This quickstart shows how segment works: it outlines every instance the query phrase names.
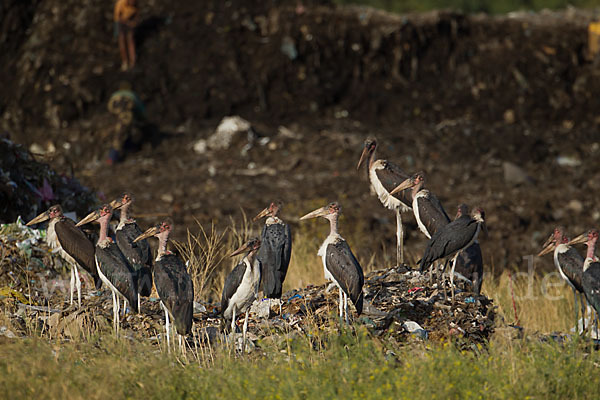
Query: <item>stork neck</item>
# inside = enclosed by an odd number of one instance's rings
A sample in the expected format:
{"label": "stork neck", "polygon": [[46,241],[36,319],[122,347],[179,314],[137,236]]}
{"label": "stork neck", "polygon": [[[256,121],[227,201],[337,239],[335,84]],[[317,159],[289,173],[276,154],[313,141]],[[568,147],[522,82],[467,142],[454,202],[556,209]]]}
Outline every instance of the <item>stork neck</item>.
{"label": "stork neck", "polygon": [[368,170],[370,170],[372,166],[376,159],[376,149],[373,149],[373,150],[370,154],[368,162]]}
{"label": "stork neck", "polygon": [[168,253],[167,246],[169,234],[169,232],[164,232],[159,235],[158,236],[159,241],[158,252],[158,257],[159,257]]}
{"label": "stork neck", "polygon": [[328,219],[330,223],[330,235],[337,235],[338,233],[338,216],[337,214],[333,214],[333,215],[328,216],[327,220]]}
{"label": "stork neck", "polygon": [[594,259],[595,248],[596,244],[596,239],[590,239],[592,240],[588,240],[588,245],[586,258]]}
{"label": "stork neck", "polygon": [[130,204],[126,204],[121,207],[120,222],[120,224],[124,224],[130,219],[129,216],[129,208]]}
{"label": "stork neck", "polygon": [[110,216],[106,217],[103,217],[98,220],[100,227],[98,242],[98,244],[104,243],[108,238],[108,226],[110,218]]}

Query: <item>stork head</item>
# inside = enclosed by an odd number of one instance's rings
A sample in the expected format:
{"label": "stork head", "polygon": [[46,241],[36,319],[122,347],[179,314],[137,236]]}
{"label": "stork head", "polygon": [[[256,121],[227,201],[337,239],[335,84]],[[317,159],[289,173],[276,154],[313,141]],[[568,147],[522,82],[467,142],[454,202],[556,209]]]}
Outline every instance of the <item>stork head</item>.
{"label": "stork head", "polygon": [[138,237],[134,239],[134,243],[139,241],[150,237],[155,236],[159,238],[164,237],[168,238],[170,233],[173,228],[173,223],[172,219],[168,218],[148,229]]}
{"label": "stork head", "polygon": [[369,156],[375,152],[377,146],[377,142],[375,138],[374,137],[370,137],[365,140],[363,150],[359,161],[357,165],[357,170],[360,169],[360,168],[363,163]]}
{"label": "stork head", "polygon": [[408,178],[391,191],[389,195],[392,195],[409,188],[417,188],[419,191],[425,183],[425,172],[418,172]]}
{"label": "stork head", "polygon": [[124,206],[129,206],[133,201],[133,196],[129,193],[125,192],[120,196],[116,199],[111,202],[110,206],[114,209],[112,210],[120,208]]}
{"label": "stork head", "polygon": [[59,218],[63,216],[62,209],[60,205],[52,205],[48,210],[37,216],[25,225],[28,226],[34,225],[40,223],[49,219]]}
{"label": "stork head", "polygon": [[112,216],[113,211],[112,207],[108,204],[104,204],[99,208],[89,214],[84,218],[77,223],[76,226],[80,226],[92,222],[97,221],[101,223],[105,221],[108,222]]}
{"label": "stork head", "polygon": [[253,237],[246,242],[231,254],[230,253],[230,257],[243,253],[248,253],[248,255],[250,255],[256,253],[260,247],[261,243],[261,242],[257,237]]}
{"label": "stork head", "polygon": [[551,252],[560,244],[565,244],[570,243],[565,233],[565,229],[561,226],[557,226],[552,233],[545,242],[542,249],[538,255],[538,256],[542,256]]}
{"label": "stork head", "polygon": [[598,240],[599,236],[599,231],[596,229],[592,229],[587,232],[588,233],[583,233],[580,235],[569,241],[567,244],[570,245],[586,243],[589,246],[593,245]]}
{"label": "stork head", "polygon": [[341,213],[341,206],[336,202],[332,202],[327,205],[311,212],[301,217],[300,220],[303,220],[311,218],[322,217],[329,219],[336,217]]}
{"label": "stork head", "polygon": [[475,221],[481,225],[481,229],[484,233],[484,237],[488,237],[488,231],[487,226],[485,220],[485,213],[483,209],[481,208],[476,208],[472,211],[471,216]]}
{"label": "stork head", "polygon": [[467,204],[463,203],[461,203],[457,208],[457,213],[455,219],[457,219],[464,215],[468,215],[468,211],[469,209]]}
{"label": "stork head", "polygon": [[283,201],[277,200],[279,201],[271,202],[269,206],[264,209],[257,215],[253,218],[253,221],[256,221],[264,217],[276,217],[278,213],[281,209],[283,205]]}

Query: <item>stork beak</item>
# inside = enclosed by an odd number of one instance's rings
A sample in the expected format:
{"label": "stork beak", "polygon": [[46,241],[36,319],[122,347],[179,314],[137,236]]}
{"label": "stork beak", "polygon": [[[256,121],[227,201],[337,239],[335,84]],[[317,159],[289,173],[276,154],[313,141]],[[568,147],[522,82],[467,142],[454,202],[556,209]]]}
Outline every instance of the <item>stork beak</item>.
{"label": "stork beak", "polygon": [[40,223],[49,219],[50,218],[50,214],[49,211],[46,211],[41,214],[37,216],[26,224],[26,226],[31,226]]}
{"label": "stork beak", "polygon": [[110,206],[115,210],[123,206],[124,204],[125,203],[121,200],[123,199],[116,199],[111,202],[110,201]]}
{"label": "stork beak", "polygon": [[267,208],[263,209],[260,213],[253,218],[253,220],[254,222],[268,215],[270,211],[268,206]]}
{"label": "stork beak", "polygon": [[81,226],[88,223],[95,221],[100,218],[100,211],[98,210],[92,212],[85,217],[76,224],[77,227]]}
{"label": "stork beak", "polygon": [[540,257],[553,251],[555,247],[555,243],[551,243],[549,244],[543,248],[537,256]]}
{"label": "stork beak", "polygon": [[391,195],[395,194],[401,191],[415,186],[416,183],[410,178],[408,178],[391,191],[390,194]]}
{"label": "stork beak", "polygon": [[326,215],[329,212],[327,206],[324,206],[309,213],[301,217],[300,220],[304,220],[317,217]]}
{"label": "stork beak", "polygon": [[576,237],[570,241],[568,243],[569,246],[577,244],[587,243],[588,239],[587,233],[582,233],[582,234]]}
{"label": "stork beak", "polygon": [[244,243],[244,244],[232,253],[231,252],[230,257],[232,257],[245,252],[251,250],[250,246],[248,246],[248,243]]}
{"label": "stork beak", "polygon": [[554,234],[551,234],[544,243],[542,247],[545,248],[551,244],[554,238]]}
{"label": "stork beak", "polygon": [[359,161],[357,165],[357,170],[359,170],[364,161],[367,159],[369,153],[369,149],[366,147],[364,147],[364,148]]}
{"label": "stork beak", "polygon": [[143,233],[141,235],[134,239],[134,243],[153,236],[157,234],[158,232],[158,227],[155,226],[148,229]]}

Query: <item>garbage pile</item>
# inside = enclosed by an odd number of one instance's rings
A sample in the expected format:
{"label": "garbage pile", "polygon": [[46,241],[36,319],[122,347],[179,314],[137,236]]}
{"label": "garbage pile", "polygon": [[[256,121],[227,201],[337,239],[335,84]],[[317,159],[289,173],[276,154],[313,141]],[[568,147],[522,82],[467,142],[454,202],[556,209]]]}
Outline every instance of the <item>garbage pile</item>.
{"label": "garbage pile", "polygon": [[75,177],[58,174],[46,164],[38,161],[22,146],[14,143],[7,139],[1,138],[0,143],[0,188],[0,222],[13,222],[20,216],[25,219],[31,219],[44,209],[54,204],[61,204],[65,210],[72,211],[84,216],[97,201],[95,194],[87,188],[81,185]]}
{"label": "garbage pile", "polygon": [[[3,328],[4,334],[13,337],[23,337],[35,333],[55,338],[79,338],[97,332],[112,333],[112,299],[109,290],[95,291],[93,285],[84,278],[82,308],[69,304],[68,267],[58,254],[50,251],[44,240],[45,231],[29,229],[20,220],[15,223],[2,225],[0,229],[0,241],[2,245],[2,257],[0,261],[0,303],[11,324]],[[366,276],[364,289],[365,299],[363,314],[353,322],[365,325],[373,335],[400,344],[426,340],[451,340],[465,348],[485,343],[494,330],[495,311],[491,299],[469,293],[459,281],[454,304],[436,284],[430,284],[428,275],[398,267],[373,271]],[[321,285],[290,291],[283,296],[281,316],[277,304],[268,300],[255,302],[250,316],[248,337],[254,346],[267,337],[277,338],[292,335],[312,335],[316,329],[325,333],[337,333],[341,326],[337,314],[338,289]],[[149,299],[142,299],[140,314],[128,312],[121,320],[121,334],[143,340],[159,341],[164,332],[164,315],[154,290]],[[197,337],[220,341],[223,323],[218,314],[220,305],[196,302],[194,306],[195,333]]]}

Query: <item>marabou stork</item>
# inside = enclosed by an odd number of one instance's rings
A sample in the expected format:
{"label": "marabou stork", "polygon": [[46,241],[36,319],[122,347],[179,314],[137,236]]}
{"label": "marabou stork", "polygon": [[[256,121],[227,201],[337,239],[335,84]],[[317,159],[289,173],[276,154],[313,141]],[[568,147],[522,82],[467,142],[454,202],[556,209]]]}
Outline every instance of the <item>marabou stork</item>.
{"label": "marabou stork", "polygon": [[[583,287],[582,282],[583,266],[584,260],[574,247],[569,246],[569,240],[563,227],[556,227],[553,232],[544,244],[543,248],[537,256],[540,257],[554,251],[554,263],[561,276],[568,284],[572,289],[574,297],[575,321],[576,330],[578,326],[578,312],[577,299],[578,295],[583,296]],[[583,298],[580,298],[581,303],[582,317],[585,309]]]}
{"label": "marabou stork", "polygon": [[420,269],[422,273],[427,268],[435,261],[441,259],[452,260],[453,268],[450,275],[452,296],[454,302],[454,286],[453,282],[455,261],[459,252],[466,249],[474,243],[481,229],[487,232],[485,221],[485,214],[482,209],[476,208],[471,215],[463,215],[438,230],[432,237],[428,243],[424,254],[420,262]]}
{"label": "marabou stork", "polygon": [[403,182],[391,191],[389,195],[393,195],[404,190],[411,189],[412,203],[412,208],[415,218],[422,233],[430,239],[433,234],[442,227],[450,223],[450,219],[444,209],[441,203],[436,196],[427,189],[424,188],[425,182],[425,176],[424,172],[418,172]]}
{"label": "marabou stork", "polygon": [[96,289],[100,288],[101,282],[94,259],[95,249],[93,244],[81,230],[77,228],[74,221],[64,216],[60,205],[54,205],[47,210],[30,221],[25,225],[30,226],[50,219],[47,231],[47,241],[53,250],[58,249],[61,255],[71,266],[70,297],[70,304],[73,305],[73,297],[75,286],[77,290],[78,306],[81,307],[81,284],[77,267],[78,265],[89,273],[93,278]]}
{"label": "marabou stork", "polygon": [[367,138],[364,143],[364,148],[357,166],[357,171],[368,157],[368,174],[371,185],[371,190],[376,193],[383,206],[396,212],[397,228],[396,232],[397,240],[397,264],[404,264],[404,255],[403,248],[404,234],[401,213],[406,212],[411,210],[412,198],[411,191],[407,189],[393,195],[389,193],[400,184],[410,177],[406,172],[394,164],[386,160],[375,160],[376,156],[377,141],[373,138]]}
{"label": "marabou stork", "polygon": [[245,316],[242,339],[243,347],[245,346],[248,321],[250,307],[257,297],[261,278],[261,263],[257,256],[261,243],[258,238],[252,238],[231,254],[230,257],[246,252],[245,256],[229,274],[226,279],[224,284],[221,301],[221,313],[225,320],[231,320],[231,332],[235,333],[236,316],[244,312]]}
{"label": "marabou stork", "polygon": [[96,246],[95,259],[99,275],[103,283],[109,287],[112,293],[113,305],[113,322],[115,333],[118,335],[120,321],[119,320],[119,313],[120,307],[119,300],[119,296],[124,297],[124,310],[126,300],[135,312],[138,312],[137,303],[138,296],[137,283],[137,275],[131,267],[117,245],[108,235],[108,227],[113,211],[111,206],[106,204],[90,214],[76,224],[77,227],[92,222],[97,221],[100,225],[100,232],[98,241]]}
{"label": "marabou stork", "polygon": [[596,311],[596,313],[600,313],[600,260],[595,255],[595,248],[599,237],[599,233],[597,229],[592,229],[587,234],[583,234],[575,238],[568,243],[570,245],[581,243],[586,243],[588,247],[586,258],[584,261],[582,279],[582,289],[588,301]]}
{"label": "marabou stork", "polygon": [[595,248],[599,237],[599,233],[597,229],[592,229],[587,234],[583,234],[570,241],[569,245],[580,243],[586,243],[588,247],[585,261],[583,265],[582,282],[582,289],[589,304],[591,304],[594,309],[596,316],[596,339],[598,339],[598,316],[600,312],[600,260],[595,255]]}
{"label": "marabou stork", "polygon": [[149,245],[146,239],[135,241],[143,232],[139,227],[134,219],[129,216],[129,208],[134,200],[130,193],[125,193],[117,199],[112,201],[110,204],[113,210],[120,208],[120,220],[115,233],[116,242],[119,248],[137,275],[138,299],[138,309],[140,309],[140,301],[139,296],[149,297],[152,290],[152,276],[151,272],[152,264],[152,257]]}
{"label": "marabou stork", "polygon": [[165,326],[167,338],[167,345],[170,352],[170,316],[174,323],[178,334],[180,348],[184,350],[182,337],[191,333],[192,325],[194,292],[193,283],[184,263],[179,257],[167,249],[169,235],[173,227],[172,221],[168,219],[145,231],[134,239],[134,243],[138,243],[150,237],[154,236],[158,238],[159,242],[158,252],[153,269],[154,281],[160,299],[160,303],[165,313]]}
{"label": "marabou stork", "polygon": [[290,261],[292,244],[292,238],[289,225],[282,221],[277,215],[282,206],[282,202],[273,202],[255,217],[254,221],[264,217],[267,217],[261,236],[261,246],[258,254],[258,258],[262,265],[261,286],[265,297],[271,299],[277,299],[279,304],[279,311],[281,315],[281,299],[283,282],[284,282]]}
{"label": "marabou stork", "polygon": [[[477,294],[481,294],[481,289],[483,277],[483,262],[481,249],[478,240],[475,240],[472,245],[471,245],[464,250],[459,252],[455,260],[454,269],[455,273],[460,275],[470,281],[473,287],[473,292]],[[465,204],[459,204],[455,219],[459,218],[463,215],[468,215],[468,206]]]}
{"label": "marabou stork", "polygon": [[362,268],[352,252],[345,239],[339,235],[337,227],[339,214],[341,213],[341,206],[336,202],[332,202],[326,206],[322,207],[307,214],[299,219],[303,220],[311,218],[322,217],[330,221],[330,233],[321,246],[317,254],[321,257],[324,268],[324,274],[326,279],[334,282],[339,287],[339,317],[342,318],[345,312],[345,320],[348,324],[348,297],[350,297],[356,308],[358,316],[362,313],[363,305],[363,295],[362,290],[364,282],[364,277]]}

